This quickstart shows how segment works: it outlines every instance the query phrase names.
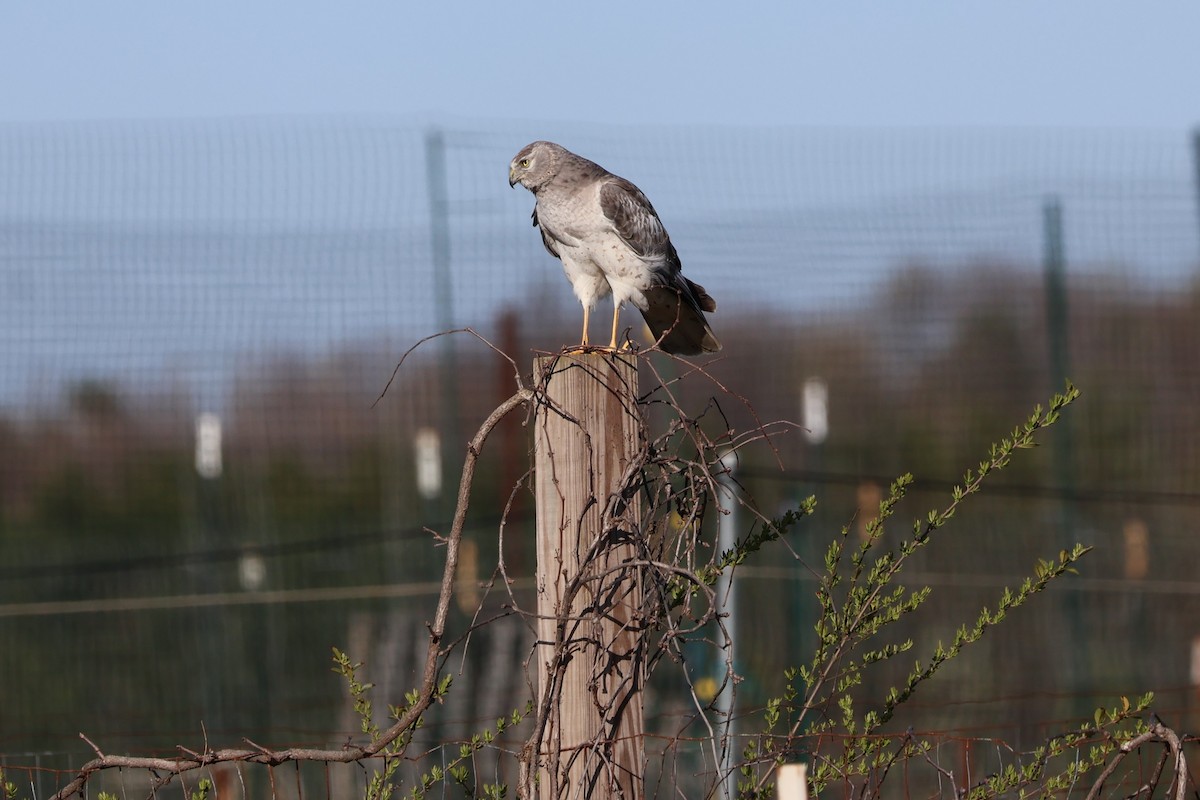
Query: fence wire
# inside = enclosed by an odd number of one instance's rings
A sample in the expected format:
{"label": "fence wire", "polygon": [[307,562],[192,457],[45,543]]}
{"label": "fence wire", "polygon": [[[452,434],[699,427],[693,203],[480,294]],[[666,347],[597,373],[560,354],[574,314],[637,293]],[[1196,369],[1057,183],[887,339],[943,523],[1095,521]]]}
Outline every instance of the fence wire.
{"label": "fence wire", "polygon": [[[1081,575],[946,672],[939,695],[920,698],[916,724],[956,737],[1000,737],[1019,749],[1111,697],[1155,690],[1160,713],[1193,726],[1199,721],[1200,586],[1195,569],[1200,477],[1200,227],[1194,142],[1176,131],[645,129],[521,122],[462,122],[431,127],[396,119],[251,118],[202,121],[3,124],[0,128],[0,644],[0,755],[42,796],[91,753],[76,732],[103,737],[107,749],[156,750],[181,741],[338,742],[358,724],[328,658],[333,645],[364,659],[382,706],[415,682],[440,554],[426,528],[442,527],[465,441],[489,410],[512,391],[510,368],[469,336],[444,337],[421,347],[376,404],[400,355],[424,335],[469,325],[528,367],[532,352],[575,343],[580,313],[565,281],[528,222],[533,198],[505,185],[508,159],[530,139],[552,138],[634,181],[653,199],[692,277],[719,301],[712,324],[726,347],[711,370],[766,418],[805,421],[804,385],[816,379],[827,389],[828,436],[785,436],[778,454],[739,465],[742,485],[769,514],[816,493],[822,508],[789,550],[743,570],[739,712],[751,721],[788,666],[805,661],[813,643],[812,565],[843,524],[859,525],[892,475],[916,472],[913,517],[944,500],[959,474],[1060,385],[1049,342],[1065,335],[1068,374],[1085,392],[1064,436],[1025,460],[954,524],[959,530],[909,580],[934,587],[929,618],[910,634],[929,649],[1044,558],[1075,541],[1097,546]],[[524,702],[531,628],[511,617],[479,634],[430,742],[458,739]],[[481,463],[470,573],[484,581],[496,562],[495,521],[527,466],[527,435],[517,422],[500,430]],[[1056,316],[1046,304],[1047,208],[1062,208],[1067,306]],[[522,581],[533,577],[531,503],[516,497],[505,557]],[[671,686],[651,686],[647,716],[660,734],[680,708]],[[417,441],[435,432],[441,461],[433,486],[418,486]],[[348,782],[304,795],[343,796]]]}

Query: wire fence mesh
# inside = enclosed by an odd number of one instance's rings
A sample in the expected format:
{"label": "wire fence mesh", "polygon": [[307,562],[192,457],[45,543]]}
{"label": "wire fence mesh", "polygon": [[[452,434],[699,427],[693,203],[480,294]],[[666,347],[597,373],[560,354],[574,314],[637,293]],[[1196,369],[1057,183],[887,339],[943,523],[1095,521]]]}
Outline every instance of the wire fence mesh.
{"label": "wire fence mesh", "polygon": [[[787,666],[804,661],[813,644],[812,566],[843,524],[860,525],[890,479],[903,470],[918,475],[909,510],[916,517],[948,495],[950,484],[1060,383],[1049,353],[1055,331],[1065,332],[1069,375],[1085,391],[1066,438],[1023,462],[956,521],[957,533],[919,563],[910,583],[934,587],[929,619],[909,631],[921,649],[934,646],[1043,558],[1076,541],[1097,545],[1081,575],[947,670],[938,695],[917,698],[913,725],[974,746],[1000,739],[1021,750],[1110,697],[1155,690],[1159,714],[1193,726],[1200,717],[1200,598],[1195,541],[1200,492],[1200,222],[1194,142],[1173,131],[635,129],[507,122],[425,126],[399,119],[270,119],[13,124],[0,126],[0,342],[0,676],[0,759],[43,797],[91,752],[76,732],[102,737],[106,750],[158,751],[185,740],[336,744],[358,725],[328,654],[337,645],[365,662],[381,706],[414,684],[441,556],[425,527],[443,528],[465,439],[512,387],[510,367],[469,337],[441,337],[419,350],[376,404],[401,353],[424,335],[468,324],[518,360],[577,341],[578,305],[528,221],[532,198],[503,185],[508,158],[530,139],[553,138],[636,182],[654,201],[691,276],[719,301],[713,323],[726,348],[710,369],[766,419],[804,419],[803,385],[818,378],[828,390],[828,435],[781,438],[778,458],[750,458],[738,467],[742,484],[768,514],[816,493],[822,509],[792,546],[742,570],[739,712],[750,726]],[[500,430],[481,463],[459,629],[467,625],[497,558],[496,519],[512,500],[505,556],[520,582],[533,580],[530,498],[511,492],[528,468],[528,433],[515,421]],[[525,702],[532,628],[513,616],[478,633],[427,744],[458,739]],[[1067,308],[1057,316],[1046,308],[1047,207],[1062,208]],[[669,686],[651,686],[647,717],[656,736],[672,729],[684,699]],[[321,796],[346,796],[354,772],[286,778]],[[435,486],[418,486],[418,432],[439,434]],[[201,414],[219,425],[219,457],[196,452]]]}

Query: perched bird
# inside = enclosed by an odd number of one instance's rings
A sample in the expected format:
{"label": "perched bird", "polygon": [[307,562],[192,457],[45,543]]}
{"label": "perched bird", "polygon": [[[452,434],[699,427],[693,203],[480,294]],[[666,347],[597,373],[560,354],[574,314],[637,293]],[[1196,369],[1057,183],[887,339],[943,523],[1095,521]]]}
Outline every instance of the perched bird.
{"label": "perched bird", "polygon": [[582,346],[587,348],[590,312],[598,300],[612,292],[614,308],[609,348],[616,350],[619,312],[626,300],[638,308],[662,350],[688,356],[721,349],[703,313],[716,311],[716,304],[703,287],[683,277],[678,254],[651,203],[633,183],[552,142],[536,141],[521,149],[510,162],[509,186],[519,183],[532,192],[536,200],[531,220],[539,229],[546,249],[560,261],[584,312]]}

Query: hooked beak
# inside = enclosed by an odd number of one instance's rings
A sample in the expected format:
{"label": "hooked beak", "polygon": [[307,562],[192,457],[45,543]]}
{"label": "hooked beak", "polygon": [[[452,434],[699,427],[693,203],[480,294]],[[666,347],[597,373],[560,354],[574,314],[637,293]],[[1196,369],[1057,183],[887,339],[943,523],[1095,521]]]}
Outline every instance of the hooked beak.
{"label": "hooked beak", "polygon": [[515,174],[515,169],[510,165],[509,176],[509,181],[510,187],[515,188],[517,181]]}

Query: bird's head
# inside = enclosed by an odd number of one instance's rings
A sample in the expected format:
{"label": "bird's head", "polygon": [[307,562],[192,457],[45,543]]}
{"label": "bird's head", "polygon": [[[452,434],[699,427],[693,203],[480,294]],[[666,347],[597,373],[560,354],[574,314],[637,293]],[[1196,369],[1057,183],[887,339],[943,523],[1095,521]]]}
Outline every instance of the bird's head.
{"label": "bird's head", "polygon": [[509,175],[510,186],[514,186],[518,183],[535,193],[557,174],[565,150],[559,145],[545,141],[536,141],[522,148],[510,162]]}

